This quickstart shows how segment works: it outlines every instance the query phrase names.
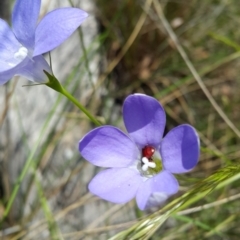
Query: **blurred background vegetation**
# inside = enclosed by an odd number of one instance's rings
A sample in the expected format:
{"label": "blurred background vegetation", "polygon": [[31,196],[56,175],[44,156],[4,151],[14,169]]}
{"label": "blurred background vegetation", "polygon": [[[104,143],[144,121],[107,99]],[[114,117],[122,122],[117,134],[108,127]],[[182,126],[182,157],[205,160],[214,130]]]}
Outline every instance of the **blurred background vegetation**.
{"label": "blurred background vegetation", "polygon": [[[83,101],[89,110],[96,114],[104,124],[111,124],[124,129],[121,113],[122,103],[128,94],[139,92],[156,97],[163,105],[167,114],[166,132],[178,124],[189,123],[198,130],[201,140],[201,156],[198,166],[190,173],[177,176],[181,186],[180,191],[172,199],[179,197],[200,181],[210,176],[219,169],[223,169],[230,164],[238,164],[240,157],[240,141],[239,137],[240,121],[240,16],[239,0],[198,0],[153,1],[150,6],[151,1],[129,0],[94,0],[95,10],[88,13],[97,19],[99,32],[93,41],[98,43],[98,48],[93,50],[89,46],[81,58],[78,66],[91,78],[93,73],[89,66],[97,53],[101,55],[97,80],[93,82],[96,91]],[[118,232],[131,226],[141,218],[145,218],[150,212],[145,213],[138,211],[133,201],[124,206],[109,204],[87,194],[86,184],[82,185],[78,177],[87,172],[89,165],[79,157],[77,148],[70,162],[61,161],[53,167],[49,162],[51,172],[54,168],[55,179],[42,185],[45,200],[49,203],[56,200],[62,212],[58,212],[50,203],[50,217],[46,217],[48,224],[44,225],[53,234],[46,237],[40,236],[39,229],[45,221],[43,216],[37,214],[45,205],[40,205],[39,200],[35,202],[32,211],[26,216],[10,217],[1,225],[6,230],[2,239],[52,239],[52,235],[64,239],[108,239]],[[148,238],[153,240],[188,239],[213,239],[236,240],[240,239],[240,207],[238,194],[240,193],[239,179],[219,189],[212,191],[186,207],[185,212],[173,214],[154,232]],[[53,129],[36,158],[41,162],[41,158],[51,157],[58,150],[64,136],[68,139],[75,126],[81,121],[85,122],[83,133],[94,127],[85,120],[77,109],[65,106],[62,110],[66,118],[72,120],[69,132]],[[192,66],[209,93],[229,119],[230,123],[236,127],[237,131],[231,128],[227,122],[221,117],[194,77],[190,66]],[[1,210],[5,208],[7,200],[4,190],[4,182],[2,182],[2,203]],[[65,219],[65,223],[74,225],[71,231],[61,227],[63,223],[60,216]],[[90,207],[95,206],[94,215],[92,219],[86,207],[90,202]],[[71,183],[71,198],[65,195],[65,187]],[[68,75],[71,82],[79,69],[78,68]],[[40,223],[35,227],[30,224],[38,216]],[[182,46],[187,58],[183,59],[178,46]],[[96,170],[90,170],[87,182],[95,174]],[[45,176],[46,172],[38,164],[37,169]],[[73,194],[79,184],[83,190]],[[168,35],[172,28],[176,38]],[[36,232],[35,236],[27,236],[28,232]],[[72,211],[78,211],[78,215],[73,218]],[[146,239],[148,237],[130,238],[121,239]],[[159,6],[163,10],[164,16],[158,10]],[[68,177],[64,176],[64,171],[68,171]],[[196,212],[193,207],[200,207]],[[79,43],[79,49],[84,46]],[[82,77],[78,75],[77,82]],[[62,183],[58,185],[56,180]]]}

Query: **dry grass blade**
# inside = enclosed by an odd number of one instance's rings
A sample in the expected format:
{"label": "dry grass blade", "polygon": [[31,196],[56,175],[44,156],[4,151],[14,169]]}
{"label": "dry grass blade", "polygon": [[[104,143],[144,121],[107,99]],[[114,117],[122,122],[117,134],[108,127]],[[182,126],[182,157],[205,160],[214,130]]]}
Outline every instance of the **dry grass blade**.
{"label": "dry grass blade", "polygon": [[207,204],[200,206],[195,207],[178,212],[178,215],[184,215],[189,214],[200,211],[211,208],[213,207],[222,205],[231,201],[234,201],[240,198],[240,193],[217,201]]}
{"label": "dry grass blade", "polygon": [[[190,190],[182,196],[171,202],[160,210],[145,218],[129,229],[118,234],[114,236],[111,240],[124,239],[149,239],[160,227],[169,217],[175,214],[178,214],[181,210],[195,202],[205,197],[210,193],[227,185],[235,181],[240,179],[240,167],[237,165],[230,165],[227,167],[219,170],[207,178],[199,182]],[[231,198],[227,198],[214,204],[219,204],[219,205],[238,199],[240,196],[237,194]],[[213,202],[212,204],[205,206],[205,209],[209,208],[214,206]]]}

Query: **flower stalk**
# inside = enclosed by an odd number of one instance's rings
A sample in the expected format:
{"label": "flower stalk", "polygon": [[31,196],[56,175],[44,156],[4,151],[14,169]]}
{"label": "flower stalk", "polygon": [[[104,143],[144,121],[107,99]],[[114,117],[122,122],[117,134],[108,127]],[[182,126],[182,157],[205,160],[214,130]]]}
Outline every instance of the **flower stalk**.
{"label": "flower stalk", "polygon": [[60,83],[57,79],[56,77],[45,71],[44,71],[47,76],[49,80],[45,85],[62,94],[63,95],[79,108],[96,126],[101,126],[101,123],[92,115],[91,114],[86,108],[79,103],[77,99],[72,96]]}

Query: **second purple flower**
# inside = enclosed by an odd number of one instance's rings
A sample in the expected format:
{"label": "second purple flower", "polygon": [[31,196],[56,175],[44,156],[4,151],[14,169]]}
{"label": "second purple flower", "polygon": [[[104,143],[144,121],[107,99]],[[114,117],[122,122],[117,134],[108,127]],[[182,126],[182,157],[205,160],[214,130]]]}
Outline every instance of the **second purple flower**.
{"label": "second purple flower", "polygon": [[158,206],[166,200],[170,196],[178,191],[179,185],[173,174],[185,173],[194,168],[198,161],[200,150],[200,143],[198,135],[195,129],[191,125],[184,124],[174,128],[162,139],[166,121],[166,116],[163,108],[156,99],[146,95],[140,94],[135,94],[127,97],[123,105],[123,119],[129,136],[116,127],[110,126],[99,127],[91,131],[82,138],[79,143],[79,151],[84,158],[93,164],[100,167],[107,167],[108,169],[102,171],[95,176],[89,184],[89,191],[105,200],[115,203],[125,203],[136,197],[138,207],[143,210],[153,206]]}

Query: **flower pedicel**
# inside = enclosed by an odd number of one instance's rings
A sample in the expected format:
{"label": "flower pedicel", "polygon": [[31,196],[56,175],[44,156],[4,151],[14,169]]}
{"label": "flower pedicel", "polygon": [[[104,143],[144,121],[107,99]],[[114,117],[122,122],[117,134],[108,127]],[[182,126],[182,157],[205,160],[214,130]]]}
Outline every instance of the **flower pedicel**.
{"label": "flower pedicel", "polygon": [[195,129],[191,125],[184,124],[174,128],[162,139],[166,121],[166,116],[163,108],[156,99],[146,95],[140,94],[135,94],[127,97],[123,105],[123,117],[125,125],[129,135],[127,135],[118,128],[111,126],[105,126],[99,127],[91,131],[82,138],[79,143],[79,150],[82,156],[91,163],[97,166],[109,168],[96,175],[89,184],[89,191],[105,200],[115,203],[125,203],[136,197],[138,207],[143,210],[153,206],[158,206],[164,202],[167,198],[178,191],[179,185],[173,174],[185,173],[194,168],[198,161],[200,150],[200,144],[198,135]]}

